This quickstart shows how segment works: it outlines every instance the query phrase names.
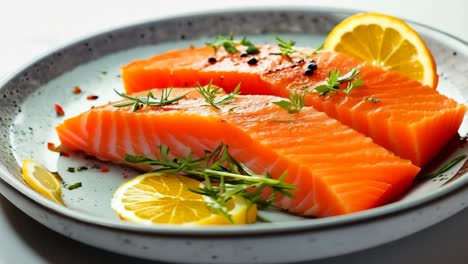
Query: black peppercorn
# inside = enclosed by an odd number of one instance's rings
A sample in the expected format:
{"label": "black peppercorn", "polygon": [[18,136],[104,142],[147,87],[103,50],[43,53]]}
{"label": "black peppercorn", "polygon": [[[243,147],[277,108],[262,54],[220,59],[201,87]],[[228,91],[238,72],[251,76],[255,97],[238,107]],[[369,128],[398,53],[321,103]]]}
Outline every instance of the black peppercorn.
{"label": "black peppercorn", "polygon": [[217,62],[217,59],[213,57],[210,57],[208,60],[209,63],[213,64]]}
{"label": "black peppercorn", "polygon": [[253,57],[251,58],[246,62],[250,65],[256,65],[258,62],[257,58]]}
{"label": "black peppercorn", "polygon": [[248,56],[248,53],[244,53],[246,52],[242,53],[241,52],[240,57],[242,57],[243,58]]}
{"label": "black peppercorn", "polygon": [[315,70],[308,69],[303,73],[308,76],[309,76],[313,75],[314,71]]}
{"label": "black peppercorn", "polygon": [[314,71],[315,70],[318,68],[316,62],[312,60],[313,61],[310,61],[307,67],[309,69]]}

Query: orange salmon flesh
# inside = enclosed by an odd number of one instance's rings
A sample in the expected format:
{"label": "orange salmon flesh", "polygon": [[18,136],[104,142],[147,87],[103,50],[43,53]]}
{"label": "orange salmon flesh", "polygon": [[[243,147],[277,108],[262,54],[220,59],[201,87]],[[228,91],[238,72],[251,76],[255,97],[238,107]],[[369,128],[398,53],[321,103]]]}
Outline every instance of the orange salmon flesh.
{"label": "orange salmon flesh", "polygon": [[[174,156],[183,157],[190,153],[196,156],[202,156],[205,150],[213,150],[221,143],[227,144],[233,157],[243,163],[256,173],[261,174],[268,172],[275,178],[288,171],[284,181],[295,185],[294,197],[278,196],[275,203],[278,207],[296,214],[320,217],[340,215],[369,209],[393,201],[408,189],[419,169],[409,161],[400,158],[363,135],[311,107],[306,107],[296,114],[291,114],[273,103],[283,99],[279,97],[263,95],[236,96],[231,103],[223,105],[218,109],[208,105],[198,92],[193,91],[176,104],[159,107],[144,107],[133,113],[130,106],[117,108],[112,104],[96,107],[75,117],[67,119],[56,128],[58,135],[63,146],[70,150],[81,150],[100,159],[116,162],[124,162],[125,154],[144,155],[154,159],[160,156],[158,145],[167,145]],[[171,96],[181,95],[187,89],[177,89]],[[152,91],[157,97],[161,89]]]}
{"label": "orange salmon flesh", "polygon": [[[323,96],[316,92],[307,93],[306,105],[311,106],[346,125],[372,138],[376,143],[403,158],[411,160],[416,166],[423,166],[436,156],[441,149],[457,132],[466,110],[464,106],[428,87],[395,72],[388,71],[359,61],[345,54],[323,51],[302,61],[297,55],[290,58],[271,54],[279,51],[278,46],[264,45],[259,47],[260,54],[241,56],[242,52],[230,55],[221,49],[216,53],[209,47],[172,51],[147,59],[134,61],[122,68],[122,76],[126,92],[131,93],[154,88],[177,87],[193,87],[198,83],[205,85],[211,81],[216,85],[221,87],[227,92],[231,92],[240,82],[242,94],[271,95],[286,97],[292,92],[298,92],[313,88],[327,79],[330,71],[340,70],[343,74],[356,67],[360,68],[360,78],[364,81],[364,85],[354,89],[350,94],[336,92]],[[319,67],[312,75],[306,75],[307,65],[313,59]],[[246,62],[254,56],[259,61],[252,66]],[[208,62],[211,56],[217,61],[212,63]],[[378,99],[378,102],[372,102],[371,98]]]}

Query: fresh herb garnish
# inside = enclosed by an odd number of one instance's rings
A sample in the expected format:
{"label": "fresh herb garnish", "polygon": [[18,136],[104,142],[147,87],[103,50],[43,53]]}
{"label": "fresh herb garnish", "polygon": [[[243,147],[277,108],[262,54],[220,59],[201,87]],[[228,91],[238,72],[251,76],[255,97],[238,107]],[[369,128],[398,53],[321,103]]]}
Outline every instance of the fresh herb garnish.
{"label": "fresh herb garnish", "polygon": [[290,54],[298,52],[300,52],[294,48],[294,45],[297,43],[293,40],[286,41],[277,36],[274,38],[278,41],[278,45],[280,49],[280,52],[278,53],[271,53],[274,55],[282,55],[287,57],[290,58]]}
{"label": "fresh herb garnish", "polygon": [[81,172],[80,171],[88,170],[88,167],[84,166],[80,166],[82,167],[78,167],[77,170],[77,171]]}
{"label": "fresh herb garnish", "polygon": [[[292,191],[295,189],[293,185],[283,182],[286,172],[285,172],[277,179],[272,179],[269,173],[262,175],[258,175],[253,172],[242,163],[233,158],[230,154],[228,146],[224,144],[220,144],[214,151],[205,151],[205,155],[199,158],[194,158],[191,153],[184,157],[179,157],[171,158],[169,148],[163,144],[159,146],[161,158],[156,160],[141,156],[126,155],[125,160],[129,162],[159,167],[152,172],[167,173],[183,173],[200,178],[204,181],[204,186],[199,188],[193,188],[190,190],[210,198],[206,205],[209,209],[222,214],[232,221],[225,204],[236,195],[242,197],[247,200],[252,204],[256,204],[260,209],[271,205],[278,193],[292,198]],[[272,190],[272,194],[265,199],[262,199],[261,192],[267,187]]]}
{"label": "fresh herb garnish", "polygon": [[283,100],[275,102],[272,103],[286,110],[289,114],[292,114],[299,113],[304,106],[305,104],[305,96],[306,92],[299,93],[292,92],[289,96],[289,100]]}
{"label": "fresh herb garnish", "polygon": [[75,168],[73,167],[68,167],[67,170],[68,172],[73,173],[75,172]]}
{"label": "fresh herb garnish", "polygon": [[[361,86],[365,83],[357,76],[360,72],[360,68],[354,68],[347,73],[341,76],[340,75],[340,70],[336,70],[329,73],[329,77],[327,78],[326,83],[313,88],[316,91],[320,93],[321,96],[326,95],[332,92],[339,91],[349,94],[354,88]],[[343,82],[348,82],[346,89],[340,89],[340,84],[345,83]]]}
{"label": "fresh herb garnish", "polygon": [[80,182],[79,182],[69,185],[68,184],[66,188],[69,190],[72,190],[82,187],[82,183]]}
{"label": "fresh herb garnish", "polygon": [[233,100],[235,96],[239,94],[240,90],[240,84],[238,84],[236,88],[230,93],[218,98],[217,96],[219,91],[222,89],[218,87],[212,89],[212,81],[211,81],[205,86],[203,86],[199,84],[197,84],[197,90],[204,98],[207,103],[212,106],[218,109],[220,109],[220,105],[228,104],[229,103]]}
{"label": "fresh herb garnish", "polygon": [[436,171],[429,173],[425,175],[419,175],[415,178],[418,180],[429,180],[438,177],[449,170],[467,157],[467,155],[463,154],[461,155],[456,157],[445,164]]}
{"label": "fresh herb garnish", "polygon": [[131,96],[127,94],[118,92],[114,90],[118,95],[129,100],[125,102],[119,103],[112,105],[115,107],[124,107],[133,105],[132,111],[134,112],[138,111],[141,107],[146,106],[161,106],[174,104],[185,97],[188,93],[170,99],[170,95],[173,88],[169,88],[167,89],[163,89],[161,93],[161,98],[156,98],[152,92],[148,92],[147,96],[145,97]]}
{"label": "fresh herb garnish", "polygon": [[258,48],[250,41],[245,37],[244,37],[239,41],[238,41],[234,39],[234,35],[232,33],[227,37],[220,35],[216,36],[216,37],[215,41],[210,42],[206,42],[207,46],[211,47],[217,52],[220,47],[224,47],[225,51],[229,53],[233,54],[238,52],[239,51],[236,47],[237,44],[247,47],[246,52],[246,53],[251,54],[255,54],[259,52]]}
{"label": "fresh herb garnish", "polygon": [[310,55],[314,55],[319,53],[324,47],[324,44],[326,43],[323,43],[313,51]]}
{"label": "fresh herb garnish", "polygon": [[278,41],[278,45],[280,49],[280,52],[276,53],[270,53],[273,55],[281,55],[285,56],[290,59],[291,59],[290,55],[294,53],[298,53],[307,57],[317,54],[319,51],[323,49],[324,45],[324,43],[322,44],[311,53],[307,54],[301,51],[298,50],[293,46],[297,43],[293,40],[289,40],[289,41],[284,40],[277,36],[274,38]]}
{"label": "fresh herb garnish", "polygon": [[243,37],[240,42],[241,45],[247,47],[246,52],[246,53],[251,54],[255,54],[259,52],[259,51],[255,44],[254,44],[245,37]]}
{"label": "fresh herb garnish", "polygon": [[234,38],[233,34],[229,34],[231,35],[227,38],[226,37],[221,35],[217,35],[215,41],[211,42],[206,42],[206,45],[213,48],[215,51],[216,53],[220,47],[224,47],[225,50],[229,53],[236,53],[239,51],[238,50],[235,45]]}

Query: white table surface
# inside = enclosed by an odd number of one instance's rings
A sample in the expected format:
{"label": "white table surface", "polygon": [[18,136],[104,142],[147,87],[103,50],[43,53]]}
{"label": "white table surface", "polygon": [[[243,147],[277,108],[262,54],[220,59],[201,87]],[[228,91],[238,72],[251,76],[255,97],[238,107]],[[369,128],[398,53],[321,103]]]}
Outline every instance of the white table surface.
{"label": "white table surface", "polygon": [[[468,1],[458,0],[433,1],[427,0],[320,0],[298,1],[294,0],[282,1],[241,0],[233,1],[222,0],[214,1],[199,0],[193,1],[158,1],[154,0],[112,1],[85,0],[75,1],[53,1],[3,0],[0,10],[0,77],[30,62],[45,52],[64,45],[81,37],[123,25],[158,18],[208,10],[221,10],[235,7],[282,6],[312,6],[350,8],[361,10],[382,12],[423,23],[455,35],[468,41]],[[0,195],[0,263],[151,263],[146,261],[110,253],[90,247],[62,236],[42,226],[20,211]],[[427,264],[440,263],[468,263],[468,208],[460,213],[434,226],[410,236],[388,244],[360,252],[333,258],[308,262],[313,264],[376,263],[382,264],[391,263],[423,263]]]}

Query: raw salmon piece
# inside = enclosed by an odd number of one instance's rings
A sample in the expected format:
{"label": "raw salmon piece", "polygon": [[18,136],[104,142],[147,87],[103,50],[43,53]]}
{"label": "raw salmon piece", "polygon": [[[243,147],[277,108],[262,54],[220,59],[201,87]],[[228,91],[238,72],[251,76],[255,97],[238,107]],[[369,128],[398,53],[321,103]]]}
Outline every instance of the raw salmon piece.
{"label": "raw salmon piece", "polygon": [[[274,178],[278,178],[283,172],[287,171],[285,181],[295,185],[294,198],[278,197],[276,203],[281,208],[297,214],[322,217],[345,214],[369,209],[394,200],[410,186],[419,169],[408,160],[404,160],[376,144],[370,139],[311,107],[305,107],[297,114],[289,114],[283,109],[272,103],[282,99],[278,97],[260,95],[236,96],[234,101],[217,109],[209,105],[194,92],[189,98],[181,100],[177,104],[160,107],[144,107],[136,112],[131,112],[131,106],[120,108],[115,107],[111,104],[94,108],[84,113],[66,120],[56,128],[63,146],[72,150],[81,150],[100,159],[116,162],[124,162],[125,154],[145,155],[151,158],[159,157],[159,144],[167,145],[174,156],[184,156],[192,152],[196,156],[202,156],[205,150],[212,150],[222,143],[227,144],[233,157],[246,165],[258,174],[270,173]],[[156,94],[162,90],[154,90]]]}
{"label": "raw salmon piece", "polygon": [[[230,92],[241,82],[241,94],[264,94],[288,97],[290,92],[311,89],[326,80],[330,71],[339,69],[343,74],[356,67],[361,69],[360,75],[366,85],[354,89],[350,95],[335,92],[321,97],[318,92],[308,93],[306,105],[312,106],[358,131],[370,137],[377,143],[403,158],[411,160],[415,165],[422,166],[428,163],[457,132],[466,111],[465,107],[431,89],[397,73],[383,70],[377,67],[366,64],[344,54],[323,51],[301,62],[299,57],[293,55],[291,60],[285,57],[271,54],[279,51],[277,46],[264,45],[259,47],[261,53],[241,58],[240,53],[229,54],[221,50],[216,53],[209,47],[195,49],[174,51],[145,60],[136,61],[122,68],[122,76],[127,93],[148,89],[169,87],[173,85],[192,86],[197,83],[206,84],[210,81]],[[308,64],[312,59],[317,63],[318,68],[311,76],[304,74]],[[253,56],[259,59],[257,65],[250,65],[246,62]],[[208,57],[216,57],[217,63],[209,63]],[[368,99],[375,98],[379,100],[376,104]]]}

